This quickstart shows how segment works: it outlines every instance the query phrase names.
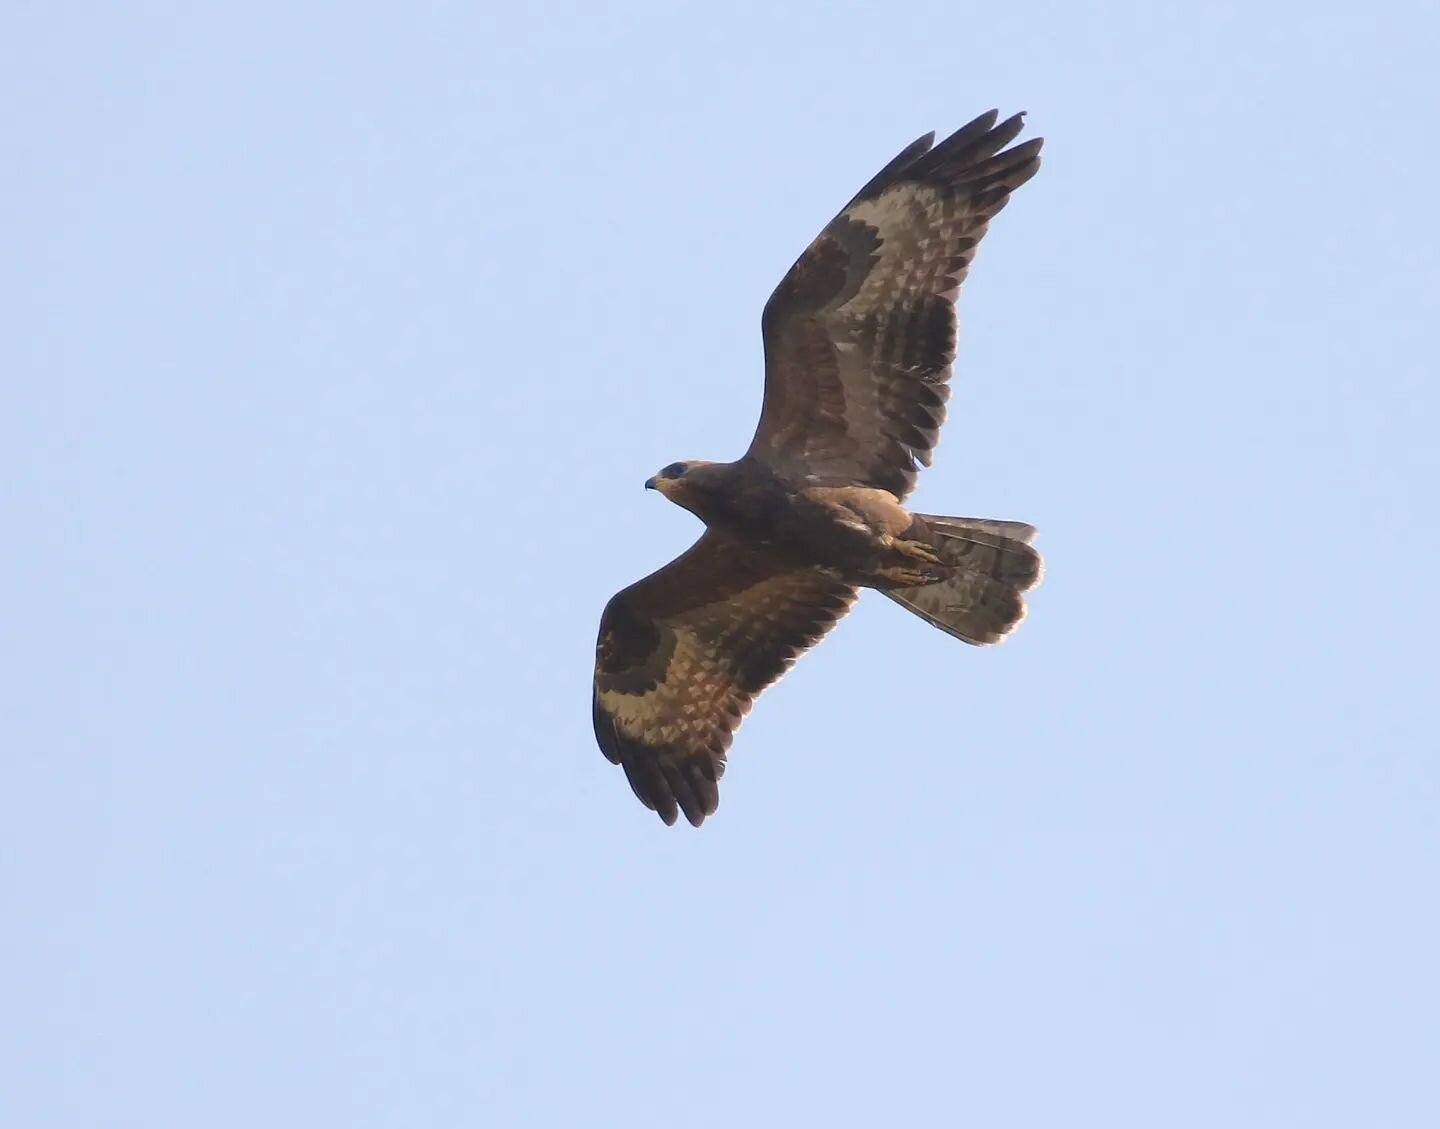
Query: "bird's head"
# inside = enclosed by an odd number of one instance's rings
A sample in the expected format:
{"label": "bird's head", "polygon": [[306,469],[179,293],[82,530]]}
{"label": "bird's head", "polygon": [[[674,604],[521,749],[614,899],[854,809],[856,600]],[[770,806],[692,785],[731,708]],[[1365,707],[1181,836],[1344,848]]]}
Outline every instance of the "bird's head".
{"label": "bird's head", "polygon": [[693,511],[706,492],[711,474],[709,470],[717,464],[698,460],[671,463],[645,482],[646,489],[655,489],[670,500]]}

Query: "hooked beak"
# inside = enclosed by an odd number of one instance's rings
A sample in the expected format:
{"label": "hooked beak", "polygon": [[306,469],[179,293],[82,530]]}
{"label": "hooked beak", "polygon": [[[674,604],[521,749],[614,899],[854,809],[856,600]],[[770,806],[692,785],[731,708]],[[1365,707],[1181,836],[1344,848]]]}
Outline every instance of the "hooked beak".
{"label": "hooked beak", "polygon": [[653,489],[658,489],[657,484],[657,479],[654,477],[650,477],[644,484],[644,488],[648,490]]}

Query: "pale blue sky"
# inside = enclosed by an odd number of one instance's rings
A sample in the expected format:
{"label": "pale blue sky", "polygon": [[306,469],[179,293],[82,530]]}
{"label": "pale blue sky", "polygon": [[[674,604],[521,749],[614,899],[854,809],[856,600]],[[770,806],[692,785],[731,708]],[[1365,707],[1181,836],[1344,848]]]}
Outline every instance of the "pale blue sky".
{"label": "pale blue sky", "polygon": [[[0,347],[0,718],[5,785],[0,790],[0,1123],[17,1128],[930,1125],[1268,1129],[1440,1125],[1440,749],[1435,718],[1437,155],[1439,15],[1417,3],[916,3],[901,5],[7,4],[0,22],[5,224]],[[966,287],[951,419],[917,508],[1035,521],[1049,569],[1025,626],[1002,648],[970,650],[873,596],[759,705],[736,742],[718,816],[701,830],[663,828],[594,747],[588,708],[593,635],[606,598],[690,544],[698,526],[640,484],[677,457],[733,458],[748,440],[760,399],[759,311],[774,282],[838,205],[915,135],[954,128],[987,107],[1028,110],[1047,163],[995,224]]]}

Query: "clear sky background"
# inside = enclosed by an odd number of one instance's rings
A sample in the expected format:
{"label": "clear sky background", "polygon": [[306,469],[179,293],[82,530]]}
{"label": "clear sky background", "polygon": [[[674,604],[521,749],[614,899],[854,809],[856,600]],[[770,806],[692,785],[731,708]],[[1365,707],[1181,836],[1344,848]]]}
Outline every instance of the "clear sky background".
{"label": "clear sky background", "polygon": [[[30,1127],[805,1126],[1432,1127],[1440,1123],[1440,749],[1436,731],[1437,223],[1440,16],[1430,3],[946,3],[900,5],[6,4],[0,26],[4,226],[0,350],[0,764],[0,1124]],[[588,711],[594,632],[607,596],[687,547],[698,525],[640,484],[669,460],[735,457],[749,440],[761,393],[760,308],[784,270],[845,198],[917,134],[954,128],[989,106],[1027,110],[1046,163],[995,224],[966,287],[951,420],[916,508],[1034,521],[1049,568],[1024,627],[1001,648],[968,649],[873,595],[759,705],[736,742],[718,816],[701,830],[662,827],[595,748]]]}

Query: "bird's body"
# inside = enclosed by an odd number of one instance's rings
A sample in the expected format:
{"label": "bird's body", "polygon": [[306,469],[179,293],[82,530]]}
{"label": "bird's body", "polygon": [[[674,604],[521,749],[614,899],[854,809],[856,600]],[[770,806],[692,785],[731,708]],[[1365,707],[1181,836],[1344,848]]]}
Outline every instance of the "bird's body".
{"label": "bird's body", "polygon": [[1039,140],[1001,151],[1020,130],[1019,116],[998,125],[991,111],[932,149],[929,136],[910,146],[871,180],[814,241],[783,279],[765,308],[766,394],[759,427],[747,453],[732,463],[673,463],[646,483],[699,517],[708,529],[690,550],[660,570],[616,594],[604,611],[597,647],[593,711],[597,739],[608,758],[622,765],[637,796],[670,824],[681,811],[696,826],[714,811],[730,738],[755,697],[847,612],[861,587],[878,590],[948,634],[972,643],[994,643],[1024,617],[1023,593],[1040,579],[1041,558],[1029,544],[1035,530],[1024,523],[915,514],[903,506],[920,464],[926,465],[943,421],[955,341],[954,297],[988,221],[1038,167]]}
{"label": "bird's body", "polygon": [[818,567],[855,586],[894,587],[885,573],[915,565],[920,558],[895,546],[907,534],[928,543],[928,533],[890,492],[873,487],[812,485],[777,472],[761,461],[746,457],[732,463],[691,465],[682,478],[656,480],[656,488],[700,518],[710,529],[723,532],[773,555],[777,561],[795,567]]}

